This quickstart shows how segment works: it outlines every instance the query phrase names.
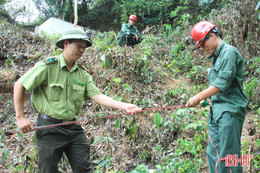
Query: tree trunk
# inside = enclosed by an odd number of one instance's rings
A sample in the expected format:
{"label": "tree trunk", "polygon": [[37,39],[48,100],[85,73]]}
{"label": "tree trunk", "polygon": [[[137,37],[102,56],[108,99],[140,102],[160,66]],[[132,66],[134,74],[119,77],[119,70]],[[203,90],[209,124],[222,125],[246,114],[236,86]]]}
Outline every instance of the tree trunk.
{"label": "tree trunk", "polygon": [[74,17],[75,15],[74,22],[74,27],[77,27],[78,20],[77,7],[77,0],[75,0],[74,5]]}
{"label": "tree trunk", "polygon": [[247,38],[248,34],[248,30],[249,20],[250,20],[248,16],[248,14],[246,6],[246,0],[242,0],[243,3],[242,8],[243,6],[244,18],[243,32],[242,30],[243,36],[243,37],[244,42]]}
{"label": "tree trunk", "polygon": [[[65,20],[65,13],[67,13],[63,10],[62,9],[62,13],[61,17],[62,15],[62,20]],[[65,8],[67,1],[67,0],[63,0],[63,5]]]}

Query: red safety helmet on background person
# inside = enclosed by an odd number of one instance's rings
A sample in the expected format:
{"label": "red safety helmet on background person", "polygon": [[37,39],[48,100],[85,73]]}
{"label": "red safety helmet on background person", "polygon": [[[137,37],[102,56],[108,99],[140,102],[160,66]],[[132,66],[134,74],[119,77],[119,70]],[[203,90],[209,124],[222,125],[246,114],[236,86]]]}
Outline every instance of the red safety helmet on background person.
{"label": "red safety helmet on background person", "polygon": [[137,21],[137,16],[135,15],[131,15],[130,14],[129,19],[131,19],[135,21]]}
{"label": "red safety helmet on background person", "polygon": [[195,42],[196,42],[197,48],[199,48],[202,42],[209,33],[215,26],[215,25],[207,21],[201,21],[203,22],[199,22],[193,26],[193,27],[190,34]]}

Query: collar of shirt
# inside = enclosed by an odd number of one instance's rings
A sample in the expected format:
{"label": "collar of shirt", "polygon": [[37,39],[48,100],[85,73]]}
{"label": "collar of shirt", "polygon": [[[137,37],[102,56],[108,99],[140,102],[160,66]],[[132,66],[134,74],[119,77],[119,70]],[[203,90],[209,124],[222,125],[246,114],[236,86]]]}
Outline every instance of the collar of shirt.
{"label": "collar of shirt", "polygon": [[[60,67],[62,70],[65,66],[67,70],[68,70],[66,62],[64,58],[63,54],[60,54],[58,57],[58,58],[60,62]],[[76,62],[75,62],[72,67],[70,71],[71,72],[72,72],[78,68],[78,66]]]}
{"label": "collar of shirt", "polygon": [[226,43],[224,42],[226,41],[222,41],[220,46],[218,47],[214,53],[214,54],[209,56],[208,58],[214,65],[214,63],[218,57],[219,55],[219,54]]}
{"label": "collar of shirt", "polygon": [[127,27],[130,28],[134,26],[135,25],[129,25],[131,24],[127,23]]}

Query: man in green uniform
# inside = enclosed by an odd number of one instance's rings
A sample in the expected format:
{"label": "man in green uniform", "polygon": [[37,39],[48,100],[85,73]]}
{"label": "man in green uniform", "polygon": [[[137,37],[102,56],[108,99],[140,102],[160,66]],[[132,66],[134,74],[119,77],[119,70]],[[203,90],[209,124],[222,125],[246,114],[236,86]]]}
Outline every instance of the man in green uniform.
{"label": "man in green uniform", "polygon": [[133,46],[140,43],[143,39],[140,34],[136,27],[134,26],[137,19],[136,15],[131,15],[129,18],[128,22],[127,24],[123,24],[121,29],[119,39],[118,37],[117,43],[121,46],[125,46],[125,45],[129,46]]}
{"label": "man in green uniform", "polygon": [[[195,24],[191,32],[191,35],[197,44],[197,48],[202,47],[204,51],[210,54],[209,59],[212,63],[212,67],[208,71],[209,87],[205,90],[190,98],[186,105],[188,107],[193,107],[200,103],[200,101],[209,98],[211,99],[211,107],[208,120],[208,124],[209,134],[219,154],[220,158],[225,158],[229,154],[233,156],[238,154],[238,158],[241,158],[240,150],[241,144],[241,135],[243,124],[246,114],[246,108],[248,101],[243,92],[243,59],[239,51],[234,47],[228,44],[219,37],[219,34],[215,27],[215,25],[206,21]],[[207,149],[207,154],[210,172],[215,173],[215,165],[219,158],[218,157],[214,147],[209,139]],[[220,173],[230,173],[230,168],[225,166],[225,162],[219,162],[216,170]],[[232,167],[232,172],[239,173],[243,172],[240,164],[237,166]]]}
{"label": "man in green uniform", "polygon": [[[18,80],[14,88],[14,100],[16,115],[17,125],[22,132],[25,133],[33,131],[34,127],[31,121],[26,118],[24,114],[24,100],[25,90],[32,91],[32,104],[36,112],[38,113],[37,126],[43,126],[71,121],[75,120],[75,117],[80,111],[83,101],[90,98],[99,104],[104,106],[123,110],[134,113],[141,110],[135,105],[119,102],[111,98],[100,93],[99,89],[95,85],[91,77],[77,62],[83,54],[86,47],[92,46],[92,43],[83,30],[74,28],[69,30],[63,34],[62,38],[57,41],[56,45],[63,49],[63,53],[56,57],[51,57],[39,62]],[[67,156],[74,173],[89,173],[93,171],[93,165],[90,159],[90,145],[85,135],[83,130],[79,124],[72,124],[58,127],[36,130],[35,133],[35,139],[39,155],[39,168],[42,173],[57,173],[58,169],[57,165],[61,158],[64,152]]]}

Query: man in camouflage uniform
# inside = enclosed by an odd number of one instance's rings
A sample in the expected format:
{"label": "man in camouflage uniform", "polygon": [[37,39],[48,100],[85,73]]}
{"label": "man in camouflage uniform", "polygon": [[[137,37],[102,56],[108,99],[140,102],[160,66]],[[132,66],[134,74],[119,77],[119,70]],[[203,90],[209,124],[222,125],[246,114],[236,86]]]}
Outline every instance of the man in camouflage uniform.
{"label": "man in camouflage uniform", "polygon": [[[91,77],[82,67],[78,65],[77,60],[81,58],[86,48],[91,46],[92,42],[82,30],[78,29],[70,29],[62,35],[64,36],[55,43],[58,47],[63,49],[63,53],[56,57],[50,57],[39,62],[16,82],[14,89],[14,100],[16,115],[17,126],[24,133],[30,132],[34,130],[34,126],[31,121],[26,118],[24,114],[24,100],[25,90],[32,91],[32,106],[38,114],[37,126],[43,126],[66,122],[75,120],[75,117],[80,111],[83,101],[90,98],[99,104],[107,107],[119,109],[134,113],[141,110],[135,105],[119,102],[111,98],[100,93],[99,89],[95,85]],[[39,129],[35,131],[35,140],[39,155],[39,168],[42,173],[57,173],[58,169],[57,165],[61,158],[63,153],[65,153],[71,165],[73,172],[78,173],[89,173],[93,171],[93,165],[90,159],[90,145],[85,135],[83,130],[79,124],[67,125],[44,129]]]}

